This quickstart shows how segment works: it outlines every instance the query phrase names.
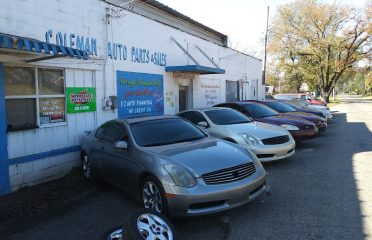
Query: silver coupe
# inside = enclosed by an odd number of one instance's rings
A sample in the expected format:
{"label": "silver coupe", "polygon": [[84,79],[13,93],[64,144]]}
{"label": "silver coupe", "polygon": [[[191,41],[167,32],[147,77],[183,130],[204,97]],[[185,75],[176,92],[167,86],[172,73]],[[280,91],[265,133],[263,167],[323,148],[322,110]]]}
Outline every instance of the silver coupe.
{"label": "silver coupe", "polygon": [[168,215],[172,217],[200,215],[224,211],[245,204],[257,197],[266,190],[266,172],[257,158],[243,147],[209,136],[188,121],[176,116],[155,116],[139,118],[113,120],[105,123],[87,135],[83,140],[81,156],[84,175],[88,180],[100,177],[135,196],[145,208],[149,208]]}

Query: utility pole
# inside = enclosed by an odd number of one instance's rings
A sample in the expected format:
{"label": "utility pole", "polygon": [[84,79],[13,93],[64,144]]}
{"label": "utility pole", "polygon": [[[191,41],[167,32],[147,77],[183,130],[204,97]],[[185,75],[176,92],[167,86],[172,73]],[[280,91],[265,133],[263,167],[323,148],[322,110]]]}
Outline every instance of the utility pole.
{"label": "utility pole", "polygon": [[266,28],[265,39],[264,56],[264,67],[262,79],[262,84],[265,85],[266,81],[266,69],[267,53],[267,49],[268,33],[269,16],[269,6],[267,6],[267,21]]}

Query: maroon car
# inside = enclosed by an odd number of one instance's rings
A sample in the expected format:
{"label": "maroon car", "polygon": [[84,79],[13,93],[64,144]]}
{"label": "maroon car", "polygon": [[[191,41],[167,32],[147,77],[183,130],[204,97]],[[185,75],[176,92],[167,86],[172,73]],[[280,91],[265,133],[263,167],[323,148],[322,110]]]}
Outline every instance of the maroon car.
{"label": "maroon car", "polygon": [[263,122],[271,124],[280,126],[288,130],[296,141],[298,141],[304,138],[311,137],[316,135],[318,131],[317,127],[311,122],[304,119],[287,115],[282,114],[262,104],[254,102],[232,102],[230,103],[224,103],[215,105],[215,107],[226,107],[234,109],[252,118],[256,121]]}
{"label": "maroon car", "polygon": [[320,132],[326,130],[327,126],[327,124],[324,118],[316,115],[314,114],[298,111],[294,108],[287,104],[279,101],[277,100],[269,100],[261,101],[253,100],[249,100],[249,102],[256,102],[261,103],[277,111],[278,112],[283,114],[292,116],[302,118],[309,121],[314,123]]}

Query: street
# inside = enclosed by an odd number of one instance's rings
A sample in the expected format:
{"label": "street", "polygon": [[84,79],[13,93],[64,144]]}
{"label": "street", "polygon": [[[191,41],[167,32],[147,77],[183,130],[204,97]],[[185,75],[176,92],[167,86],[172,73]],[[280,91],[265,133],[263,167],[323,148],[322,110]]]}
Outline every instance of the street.
{"label": "street", "polygon": [[[351,240],[372,239],[372,102],[355,98],[342,98],[340,104],[331,107],[334,116],[326,132],[315,138],[298,143],[295,155],[290,158],[264,165],[269,177],[269,183],[271,187],[271,196],[264,195],[247,205],[222,214],[174,221],[180,239],[282,239],[346,239]],[[20,225],[14,224],[15,220],[7,219],[0,229],[0,240],[44,240],[103,239],[105,232],[122,223],[130,213],[138,206],[134,201],[116,189],[105,185],[99,185],[79,193],[73,201],[64,201],[34,218],[20,220]]]}

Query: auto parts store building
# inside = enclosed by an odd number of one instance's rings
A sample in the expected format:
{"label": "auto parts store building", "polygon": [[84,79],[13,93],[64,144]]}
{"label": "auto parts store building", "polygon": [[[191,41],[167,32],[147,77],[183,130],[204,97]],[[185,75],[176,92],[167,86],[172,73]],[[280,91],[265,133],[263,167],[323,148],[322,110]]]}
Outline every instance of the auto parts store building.
{"label": "auto parts store building", "polygon": [[227,36],[205,26],[154,0],[127,1],[123,0],[67,0],[63,1],[53,0],[16,0],[12,1],[0,0],[1,11],[0,22],[0,195],[8,193],[27,185],[31,185],[60,177],[79,164],[81,140],[86,131],[92,130],[102,123],[113,118],[149,115],[174,114],[184,109],[211,106],[220,102],[247,99],[262,99],[264,95],[264,87],[261,82],[262,64],[260,60],[227,47]]}

